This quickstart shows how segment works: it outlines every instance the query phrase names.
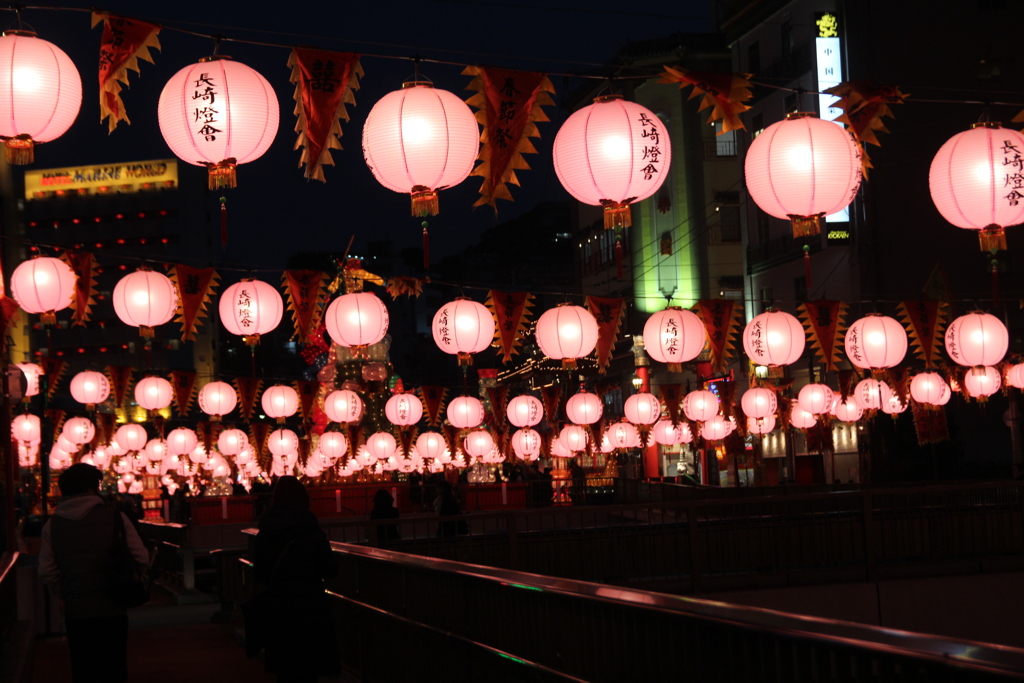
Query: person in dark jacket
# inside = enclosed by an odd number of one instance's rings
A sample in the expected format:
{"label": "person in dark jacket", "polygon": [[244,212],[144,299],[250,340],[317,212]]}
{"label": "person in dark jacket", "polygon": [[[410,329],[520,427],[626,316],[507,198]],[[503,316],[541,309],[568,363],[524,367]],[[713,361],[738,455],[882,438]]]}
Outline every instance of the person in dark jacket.
{"label": "person in dark jacket", "polygon": [[[394,500],[390,492],[382,488],[377,491],[374,497],[373,506],[370,515],[370,520],[398,519],[400,512],[393,504]],[[400,539],[398,524],[382,524],[375,527],[376,535],[379,544]]]}
{"label": "person in dark jacket", "polygon": [[276,675],[279,682],[315,682],[319,675],[334,675],[340,672],[340,655],[324,581],[338,574],[338,567],[327,538],[310,509],[310,498],[303,484],[293,476],[284,476],[277,481],[269,507],[261,519],[254,549],[254,568],[256,580],[266,587],[266,594],[272,607],[265,649],[265,670]]}
{"label": "person in dark jacket", "polygon": [[[460,515],[461,511],[459,503],[449,482],[442,480],[437,486],[438,495],[433,502],[433,506],[436,513],[441,518]],[[439,525],[437,535],[444,537],[449,537],[468,534],[468,525],[465,520],[447,521],[442,520]]]}
{"label": "person in dark jacket", "polygon": [[98,493],[103,473],[92,465],[79,463],[71,466],[60,475],[58,485],[63,499],[43,528],[38,568],[40,576],[63,602],[68,644],[71,656],[72,679],[74,683],[102,681],[121,683],[127,680],[127,639],[128,621],[125,607],[116,601],[110,589],[118,539],[116,525],[119,521],[124,530],[124,540],[136,561],[143,566],[148,564],[149,554],[130,520],[115,507],[108,507]]}

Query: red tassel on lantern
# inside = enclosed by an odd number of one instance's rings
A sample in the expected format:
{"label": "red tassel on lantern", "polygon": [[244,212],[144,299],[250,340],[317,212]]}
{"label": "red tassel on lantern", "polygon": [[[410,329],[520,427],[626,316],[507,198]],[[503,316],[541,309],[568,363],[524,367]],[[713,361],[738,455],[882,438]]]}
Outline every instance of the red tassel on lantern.
{"label": "red tassel on lantern", "polygon": [[220,213],[221,215],[221,241],[222,247],[226,247],[228,240],[227,215],[226,202],[226,197],[220,197],[221,209]]}
{"label": "red tassel on lantern", "polygon": [[428,270],[430,266],[430,249],[428,229],[428,222],[423,220],[422,225],[422,236],[423,264],[424,270]]}
{"label": "red tassel on lantern", "polygon": [[806,291],[809,295],[812,290],[812,276],[810,256],[810,245],[805,244],[803,248],[804,254],[803,261],[804,259],[805,275]]}
{"label": "red tassel on lantern", "polygon": [[616,257],[617,279],[621,281],[624,277],[622,240],[621,229],[616,229],[616,233],[615,238],[616,238],[615,251]]}

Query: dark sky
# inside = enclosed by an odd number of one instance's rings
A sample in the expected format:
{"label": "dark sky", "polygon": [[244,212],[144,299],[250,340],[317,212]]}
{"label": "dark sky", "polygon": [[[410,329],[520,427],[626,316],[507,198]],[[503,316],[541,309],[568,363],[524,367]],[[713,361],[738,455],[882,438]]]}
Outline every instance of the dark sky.
{"label": "dark sky", "polygon": [[[374,102],[412,76],[413,63],[368,55],[412,56],[551,72],[592,72],[627,42],[708,29],[707,0],[651,0],[639,4],[604,0],[477,2],[470,0],[431,0],[347,3],[202,2],[187,0],[160,3],[116,0],[100,8],[203,33],[222,33],[225,37],[360,52],[365,75],[341,141],[344,149],[332,152],[336,166],[326,168],[327,184],[303,179],[294,145],[293,87],[289,82],[288,49],[226,42],[219,51],[260,71],[276,89],[281,106],[281,123],[275,142],[261,159],[239,167],[239,188],[228,192],[231,240],[218,262],[265,268],[282,268],[288,255],[303,251],[341,251],[352,234],[358,251],[369,241],[389,237],[397,249],[420,244],[419,221],[409,216],[409,199],[378,185],[361,159],[361,127]],[[133,125],[122,125],[109,137],[99,120],[96,66],[100,28],[90,29],[88,13],[25,9],[22,18],[44,38],[64,49],[78,65],[84,84],[83,107],[76,122],[64,137],[37,149],[36,168],[172,157],[158,130],[155,105],[165,81],[179,69],[212,52],[213,41],[165,29],[160,35],[163,51],[155,53],[155,64],[141,63],[141,76],[133,72],[123,98]],[[472,210],[480,180],[474,177],[440,195],[441,215],[431,220],[433,260],[473,243],[482,230],[517,215],[543,199],[567,199],[550,166],[550,146],[565,112],[549,107],[550,124],[541,124],[537,155],[527,156],[533,170],[519,173],[523,188],[512,188],[515,203],[500,202],[498,218],[488,206]],[[423,63],[422,72],[440,86],[467,98],[469,78],[460,74],[462,66]],[[581,80],[552,76],[557,100]],[[17,27],[13,12],[0,15],[4,28]]]}

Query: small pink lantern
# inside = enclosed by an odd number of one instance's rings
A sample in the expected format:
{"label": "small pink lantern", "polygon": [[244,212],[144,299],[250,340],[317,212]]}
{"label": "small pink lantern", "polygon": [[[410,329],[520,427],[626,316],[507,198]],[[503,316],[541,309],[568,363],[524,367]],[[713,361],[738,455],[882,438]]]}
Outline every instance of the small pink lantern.
{"label": "small pink lantern", "polygon": [[848,358],[855,367],[874,370],[894,367],[904,359],[908,344],[907,335],[902,325],[893,318],[877,314],[871,314],[854,322],[846,332],[845,341],[845,350]]}
{"label": "small pink lantern", "polygon": [[1020,363],[1011,366],[1006,373],[1006,383],[1010,386],[1019,389],[1024,389],[1024,363]]}
{"label": "small pink lantern", "polygon": [[545,356],[554,360],[562,360],[562,367],[566,369],[575,369],[577,360],[586,356],[593,352],[598,340],[598,325],[593,315],[584,308],[569,304],[562,304],[543,313],[537,321],[535,331],[535,337],[538,345]]}
{"label": "small pink lantern", "polygon": [[564,458],[570,458],[574,457],[578,454],[570,450],[565,447],[559,438],[556,437],[551,439],[549,447],[549,454],[551,457]]}
{"label": "small pink lantern", "polygon": [[524,394],[511,399],[508,404],[506,411],[509,422],[514,426],[522,428],[535,426],[540,423],[544,416],[543,406],[540,400],[531,395]]}
{"label": "small pink lantern", "polygon": [[653,425],[661,416],[661,404],[659,399],[651,393],[641,392],[627,398],[623,408],[626,419],[631,423],[637,425]]}
{"label": "small pink lantern", "polygon": [[267,447],[272,455],[279,458],[297,454],[299,449],[299,440],[297,435],[292,430],[284,428],[280,428],[275,430],[268,436]]}
{"label": "small pink lantern", "polygon": [[450,458],[450,455],[447,443],[442,435],[436,432],[424,432],[416,439],[416,449],[420,456],[424,458],[442,459],[446,456]]}
{"label": "small pink lantern", "polygon": [[322,454],[334,461],[338,460],[346,454],[348,450],[348,441],[342,433],[338,432],[326,432],[319,438],[318,447]]}
{"label": "small pink lantern", "polygon": [[7,30],[0,39],[0,64],[5,65],[0,72],[0,110],[4,114],[0,119],[0,140],[4,140],[6,161],[11,164],[25,165],[34,162],[34,145],[54,140],[64,134],[76,119],[81,105],[82,93],[81,78],[72,60],[54,44],[38,38],[32,31]]}
{"label": "small pink lantern", "polygon": [[956,134],[941,147],[931,163],[929,182],[932,199],[943,218],[957,227],[978,231],[981,252],[1006,250],[1005,228],[1024,222],[1024,206],[1007,170],[1010,165],[1019,162],[1020,150],[1024,150],[1024,135],[994,122],[981,122],[973,125],[972,129]]}
{"label": "small pink lantern", "polygon": [[752,434],[763,435],[769,433],[775,429],[777,421],[775,415],[769,415],[763,418],[759,418],[747,417],[747,431]]}
{"label": "small pink lantern", "polygon": [[542,443],[542,439],[539,433],[532,429],[528,428],[522,428],[513,433],[511,440],[511,445],[514,453],[520,458],[524,460],[536,460],[539,456]]}
{"label": "small pink lantern", "polygon": [[[149,438],[145,428],[138,424],[129,423],[118,428],[115,434],[115,439],[118,445],[130,451],[138,451],[144,449]],[[108,449],[113,455],[113,450]]]}
{"label": "small pink lantern", "polygon": [[490,452],[494,447],[494,441],[490,432],[485,429],[479,429],[471,432],[464,438],[464,448],[466,453],[477,458],[482,458]]}
{"label": "small pink lantern", "polygon": [[234,456],[239,454],[249,446],[248,437],[244,431],[237,429],[227,429],[222,431],[218,438],[217,445],[219,450],[223,455],[230,456]]}
{"label": "small pink lantern", "polygon": [[28,398],[32,396],[38,395],[40,382],[39,381],[40,376],[44,374],[42,367],[34,363],[18,363],[16,365],[26,377],[26,384],[25,397]]}
{"label": "small pink lantern", "polygon": [[892,392],[888,385],[877,380],[869,378],[861,381],[855,387],[853,394],[854,401],[864,410],[879,410],[888,400]]}
{"label": "small pink lantern", "polygon": [[656,442],[663,445],[672,445],[689,442],[684,440],[684,436],[689,433],[689,426],[682,422],[674,426],[670,419],[661,419],[652,427],[651,434]]}
{"label": "small pink lantern", "polygon": [[697,390],[687,394],[683,401],[683,411],[687,418],[693,421],[706,421],[718,413],[720,406],[720,402],[717,396],[712,392],[705,390]]}
{"label": "small pink lantern", "polygon": [[242,336],[246,344],[252,346],[258,344],[261,336],[275,330],[282,319],[284,308],[282,296],[275,287],[263,281],[247,279],[227,287],[221,295],[218,306],[221,322],[229,333]]}
{"label": "small pink lantern", "polygon": [[923,372],[914,376],[911,381],[910,388],[911,397],[917,402],[922,404],[937,405],[936,401],[940,399],[942,395],[944,386],[947,393],[949,391],[948,385],[943,377],[937,373],[933,372]]}
{"label": "small pink lantern", "polygon": [[805,347],[805,337],[803,327],[796,317],[788,313],[773,309],[756,316],[746,325],[742,337],[744,350],[751,362],[764,366],[781,366],[790,365],[800,359]]}
{"label": "small pink lantern", "polygon": [[385,404],[385,415],[392,424],[404,427],[414,425],[420,421],[423,413],[423,404],[419,397],[411,393],[394,394]]}
{"label": "small pink lantern", "polygon": [[361,420],[364,408],[362,400],[356,392],[346,389],[334,391],[327,395],[324,402],[324,412],[331,421],[341,423],[355,423]]}
{"label": "small pink lantern", "polygon": [[577,425],[587,425],[592,424],[600,420],[603,413],[603,403],[597,395],[581,389],[578,393],[573,395],[567,400],[565,410],[568,420]]}
{"label": "small pink lantern", "polygon": [[109,397],[110,385],[108,378],[102,373],[94,371],[83,371],[76,374],[70,383],[70,393],[77,402],[85,404],[88,410],[94,410],[96,405],[103,402]]}
{"label": "small pink lantern", "polygon": [[844,401],[837,402],[832,412],[837,419],[843,422],[855,422],[860,419],[864,413],[864,409],[851,398],[849,398]]}
{"label": "small pink lantern", "polygon": [[988,397],[996,393],[1001,387],[1001,379],[999,371],[995,367],[988,366],[986,367],[977,367],[973,368],[965,374],[964,383],[968,395],[981,401],[987,400]]}
{"label": "small pink lantern", "polygon": [[112,296],[116,315],[125,324],[138,327],[141,338],[151,338],[155,335],[153,328],[170,321],[175,315],[179,301],[177,291],[172,281],[165,275],[146,269],[141,269],[122,277],[115,286]]}
{"label": "small pink lantern", "polygon": [[452,426],[461,429],[474,428],[483,422],[485,415],[484,407],[479,399],[469,396],[461,396],[450,401],[447,407],[447,417]]}
{"label": "small pink lantern", "polygon": [[69,438],[66,427],[65,429],[58,438],[55,447],[69,454],[77,452],[81,444],[79,444]]}
{"label": "small pink lantern", "polygon": [[484,305],[466,298],[459,298],[442,306],[433,317],[432,330],[434,341],[443,352],[457,356],[459,366],[472,365],[472,354],[482,352],[489,347],[495,336],[496,324],[493,315]]}
{"label": "small pink lantern", "polygon": [[75,445],[81,445],[90,442],[95,435],[95,426],[89,419],[82,417],[75,417],[69,419],[65,422],[62,430],[62,434]]}
{"label": "small pink lantern", "polygon": [[1006,326],[995,316],[980,311],[976,311],[957,318],[950,323],[945,332],[945,348],[951,359],[959,365],[971,367],[978,366],[993,366],[1001,362],[1007,351],[1009,343],[1009,336]]}
{"label": "small pink lantern", "polygon": [[746,187],[752,199],[765,212],[774,217],[791,220],[794,238],[820,234],[820,218],[838,212],[847,207],[856,195],[862,179],[861,150],[848,132],[833,122],[820,120],[812,113],[789,113],[785,120],[772,124],[755,137],[746,153],[744,168]]}
{"label": "small pink lantern", "polygon": [[144,448],[145,457],[154,462],[164,460],[169,454],[168,442],[160,438],[155,438],[148,441]]}
{"label": "small pink lantern", "polygon": [[261,400],[261,404],[264,414],[282,424],[286,418],[295,414],[298,409],[299,400],[298,395],[294,388],[287,385],[278,384],[270,386],[264,391]]}
{"label": "small pink lantern", "polygon": [[806,411],[816,415],[828,413],[832,407],[833,397],[833,392],[828,386],[818,383],[812,383],[803,387],[798,394],[798,404]]}
{"label": "small pink lantern", "polygon": [[697,358],[705,346],[707,339],[705,327],[698,316],[691,311],[675,307],[671,307],[652,314],[645,324],[643,332],[644,346],[651,358],[656,361],[668,364],[668,372],[682,372],[682,364]]}
{"label": "small pink lantern", "polygon": [[882,411],[887,414],[892,415],[900,414],[906,410],[908,406],[907,402],[902,397],[895,393],[891,393],[888,400],[882,404]]}
{"label": "small pink lantern", "polygon": [[181,427],[173,430],[169,433],[166,440],[169,453],[173,455],[185,455],[195,449],[198,444],[198,439],[196,434],[192,429]]}
{"label": "small pink lantern", "polygon": [[219,421],[221,417],[234,410],[237,404],[237,394],[232,386],[226,382],[214,381],[204,385],[198,395],[198,402],[201,410],[211,417],[212,421]]}
{"label": "small pink lantern", "polygon": [[589,439],[589,429],[580,425],[568,424],[561,429],[557,440],[563,447],[572,452],[577,452],[586,450]]}
{"label": "small pink lantern", "polygon": [[30,414],[23,414],[16,416],[11,422],[12,437],[22,442],[34,442],[41,438],[41,422],[38,416]]}
{"label": "small pink lantern", "polygon": [[208,189],[236,187],[236,165],[256,160],[269,148],[278,130],[280,106],[274,89],[264,77],[250,67],[223,56],[213,56],[179,70],[164,86],[158,102],[158,121],[163,138],[175,155],[187,163],[208,168]]}
{"label": "small pink lantern", "polygon": [[710,419],[701,423],[701,434],[704,439],[710,441],[719,441],[727,437],[734,430],[734,425],[722,415],[715,415]]}
{"label": "small pink lantern", "polygon": [[69,307],[73,300],[77,278],[73,270],[61,259],[49,257],[40,257],[25,261],[18,265],[12,273],[10,283],[11,295],[26,313],[41,314],[41,323],[46,324],[56,324],[55,313]]}
{"label": "small pink lantern", "polygon": [[628,422],[623,421],[615,423],[606,428],[604,436],[609,442],[614,449],[638,448],[641,444],[641,440],[639,432],[635,425]]}
{"label": "small pink lantern", "polygon": [[790,424],[794,427],[800,429],[809,429],[815,426],[817,422],[816,416],[802,408],[797,400],[793,400],[790,415]]}
{"label": "small pink lantern", "polygon": [[173,395],[172,385],[169,381],[161,377],[150,376],[144,378],[137,383],[134,390],[135,401],[139,406],[147,410],[154,411],[168,407],[171,403]]}
{"label": "small pink lantern", "polygon": [[362,350],[381,341],[387,332],[389,323],[388,310],[382,301],[375,295],[369,292],[354,292],[339,296],[328,306],[324,318],[326,329],[332,341],[341,346],[358,350]]}
{"label": "small pink lantern", "polygon": [[741,405],[743,412],[746,416],[760,419],[776,413],[778,406],[778,399],[776,393],[769,389],[762,387],[754,387],[744,392],[741,398]]}
{"label": "small pink lantern", "polygon": [[377,460],[386,460],[395,454],[397,450],[397,442],[394,436],[388,432],[377,432],[368,437],[365,445],[368,453]]}

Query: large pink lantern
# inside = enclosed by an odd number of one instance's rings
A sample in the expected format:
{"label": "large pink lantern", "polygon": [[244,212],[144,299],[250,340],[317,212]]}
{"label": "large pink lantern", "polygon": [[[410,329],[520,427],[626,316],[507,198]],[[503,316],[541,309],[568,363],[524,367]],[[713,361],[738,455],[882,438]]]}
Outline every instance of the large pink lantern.
{"label": "large pink lantern", "polygon": [[573,452],[577,452],[586,450],[589,439],[590,429],[579,425],[569,424],[563,427],[560,432],[558,438],[558,442],[566,449]]}
{"label": "large pink lantern", "polygon": [[33,396],[38,395],[40,383],[39,380],[40,376],[44,374],[42,367],[34,363],[18,363],[16,365],[22,372],[26,378],[26,389],[24,394],[26,398]]}
{"label": "large pink lantern", "polygon": [[6,31],[0,39],[0,107],[0,138],[6,145],[5,155],[8,163],[20,165],[31,164],[34,160],[34,144],[53,141],[67,131],[75,120],[81,106],[82,88],[80,75],[71,59],[54,44],[38,38],[30,31]]}
{"label": "large pink lantern", "polygon": [[752,434],[763,435],[769,433],[775,429],[777,421],[775,415],[769,415],[763,418],[759,418],[747,417],[747,431]]}
{"label": "large pink lantern", "polygon": [[776,393],[769,389],[761,387],[754,387],[744,392],[741,398],[741,406],[744,414],[749,417],[758,418],[763,418],[776,412],[778,405],[778,399]]}
{"label": "large pink lantern", "polygon": [[584,308],[569,304],[563,304],[543,312],[536,324],[535,338],[543,354],[554,360],[562,360],[562,368],[575,369],[577,360],[593,352],[598,340],[598,325],[593,315]]}
{"label": "large pink lantern", "polygon": [[727,437],[733,431],[735,427],[732,422],[720,415],[716,415],[701,424],[701,435],[705,440],[712,441],[719,441]]}
{"label": "large pink lantern", "polygon": [[661,417],[661,404],[659,399],[651,393],[641,392],[627,398],[623,407],[624,415],[629,422],[636,425],[652,425]]}
{"label": "large pink lantern", "polygon": [[397,449],[397,442],[394,436],[388,432],[377,432],[368,437],[365,444],[367,452],[377,460],[386,460],[396,453]]}
{"label": "large pink lantern", "polygon": [[1001,379],[999,371],[993,367],[977,367],[965,373],[964,381],[964,385],[968,394],[972,397],[981,400],[987,400],[988,397],[996,393],[1001,388]]}
{"label": "large pink lantern", "polygon": [[18,265],[12,273],[10,283],[11,295],[22,309],[31,314],[41,314],[41,323],[46,324],[56,323],[55,313],[72,305],[77,277],[69,265],[60,259],[49,257],[40,257],[25,261]]}
{"label": "large pink lantern", "polygon": [[631,226],[630,204],[648,198],[658,190],[667,175],[671,162],[671,146],[666,127],[652,111],[641,105],[624,100],[619,94],[596,98],[594,103],[578,110],[569,117],[558,131],[552,149],[554,167],[561,184],[574,197],[582,203],[604,207],[604,228],[620,228]]}
{"label": "large pink lantern", "polygon": [[948,385],[943,377],[937,373],[933,372],[923,372],[914,376],[911,381],[910,388],[911,397],[919,403],[923,404],[938,405],[937,401],[940,400],[944,391],[948,393],[949,389]]}
{"label": "large pink lantern", "polygon": [[144,449],[149,438],[143,425],[129,423],[118,428],[115,434],[115,439],[118,445],[130,451],[138,451]]}
{"label": "large pink lantern", "polygon": [[1004,228],[1024,222],[1024,204],[1019,186],[1012,179],[1019,172],[1020,154],[1024,147],[1024,135],[994,122],[975,123],[971,130],[956,134],[942,146],[932,161],[929,177],[929,183],[933,201],[943,217],[957,227],[979,231],[980,251],[1003,250],[1007,249]]}
{"label": "large pink lantern", "polygon": [[258,344],[261,336],[270,332],[278,326],[283,316],[284,306],[282,297],[276,288],[263,281],[247,279],[227,287],[221,295],[218,306],[221,322],[229,333],[242,336],[246,344],[253,345]]}
{"label": "large pink lantern", "polygon": [[651,359],[668,364],[668,372],[682,372],[681,364],[695,359],[702,351],[707,340],[705,327],[698,316],[691,311],[675,307],[670,307],[664,310],[652,314],[645,324],[643,332],[644,345]]}
{"label": "large pink lantern", "polygon": [[861,418],[864,413],[864,409],[859,405],[851,397],[846,400],[836,403],[831,413],[838,419],[843,422],[855,422]]}
{"label": "large pink lantern", "polygon": [[684,440],[684,430],[687,435],[689,432],[688,424],[681,422],[675,425],[668,419],[661,419],[651,428],[651,435],[657,443],[664,445],[672,445],[689,442]]}
{"label": "large pink lantern", "polygon": [[459,365],[472,365],[472,354],[482,352],[490,346],[496,331],[496,323],[491,313],[484,305],[466,298],[459,298],[442,306],[433,317],[432,330],[434,341],[441,350],[452,355],[457,355]]}
{"label": "large pink lantern", "polygon": [[980,311],[976,311],[959,317],[951,322],[945,331],[945,344],[946,350],[952,360],[960,365],[967,366],[992,366],[1002,361],[1008,349],[1009,337],[1006,326],[995,316]]}
{"label": "large pink lantern", "polygon": [[614,449],[620,449],[640,447],[641,443],[641,439],[638,429],[632,424],[623,420],[622,422],[615,423],[606,428],[604,436],[609,442]]}
{"label": "large pink lantern", "polygon": [[169,453],[169,446],[167,441],[158,437],[159,438],[150,439],[146,444],[144,448],[145,456],[151,461],[162,461]]}
{"label": "large pink lantern", "polygon": [[280,384],[275,384],[265,390],[260,401],[264,414],[282,424],[286,418],[295,414],[298,410],[299,400],[296,390],[291,386]]}
{"label": "large pink lantern", "polygon": [[463,429],[476,427],[483,422],[485,414],[484,407],[479,399],[469,396],[460,396],[449,402],[446,413],[449,421],[456,428]]}
{"label": "large pink lantern", "polygon": [[746,154],[744,166],[746,187],[752,199],[764,211],[773,217],[791,220],[794,238],[820,234],[820,218],[840,211],[848,206],[856,194],[862,179],[861,150],[849,133],[835,123],[818,119],[814,113],[790,113],[786,119],[771,125],[754,138]]}
{"label": "large pink lantern", "polygon": [[720,402],[717,396],[712,392],[705,390],[697,390],[687,394],[683,401],[683,411],[687,418],[694,421],[706,421],[718,413]]}
{"label": "large pink lantern", "polygon": [[137,383],[134,390],[135,401],[139,406],[147,410],[154,411],[168,407],[172,403],[173,391],[172,386],[169,381],[161,377],[150,376],[144,378]]}
{"label": "large pink lantern", "polygon": [[329,305],[325,313],[324,320],[327,331],[332,341],[340,346],[363,350],[367,346],[380,342],[384,337],[388,329],[389,319],[387,308],[377,296],[369,292],[354,292],[339,296]]}
{"label": "large pink lantern", "polygon": [[201,410],[211,417],[212,421],[218,421],[221,417],[234,410],[237,404],[237,394],[232,386],[226,382],[214,381],[204,385],[198,393],[198,402]]}
{"label": "large pink lantern", "polygon": [[226,429],[219,435],[217,443],[218,450],[224,455],[229,456],[234,456],[239,454],[249,446],[248,437],[244,431],[237,429]]}
{"label": "large pink lantern", "polygon": [[140,336],[150,338],[154,336],[153,328],[170,321],[175,315],[179,301],[176,287],[168,276],[146,269],[140,269],[121,278],[115,286],[112,295],[115,313],[123,323],[139,328]]}
{"label": "large pink lantern", "polygon": [[333,461],[335,461],[344,456],[348,450],[348,441],[342,433],[338,432],[326,432],[320,436],[318,447],[322,453]]}
{"label": "large pink lantern", "polygon": [[492,436],[488,430],[484,429],[479,429],[471,432],[464,438],[464,450],[470,455],[479,458],[481,458],[488,454],[494,446],[494,441]]}
{"label": "large pink lantern", "polygon": [[875,379],[868,378],[859,382],[854,388],[853,399],[863,410],[879,410],[889,399],[892,392],[888,385]]}
{"label": "large pink lantern", "polygon": [[186,455],[196,448],[198,444],[198,439],[196,433],[192,429],[181,427],[173,430],[169,433],[166,439],[169,453],[173,455]]}
{"label": "large pink lantern", "polygon": [[532,429],[528,428],[522,428],[513,433],[511,440],[511,445],[514,453],[520,458],[526,460],[535,460],[540,454],[542,439],[539,433]]}
{"label": "large pink lantern", "polygon": [[790,415],[790,424],[799,429],[809,429],[815,426],[817,422],[816,416],[802,408],[797,400],[793,400]]}
{"label": "large pink lantern", "polygon": [[506,411],[509,422],[514,426],[522,428],[535,426],[540,423],[544,416],[543,406],[540,400],[533,396],[524,394],[511,399],[508,404]]}
{"label": "large pink lantern", "polygon": [[293,454],[297,454],[299,447],[299,440],[297,435],[291,430],[284,428],[280,428],[275,430],[269,435],[267,443],[267,448],[273,456],[280,457],[285,457]]}
{"label": "large pink lantern", "polygon": [[854,322],[845,333],[845,350],[848,358],[854,366],[863,369],[882,369],[894,367],[904,359],[908,344],[907,335],[902,325],[892,317],[876,314],[871,314]]}
{"label": "large pink lantern", "polygon": [[82,417],[75,417],[67,420],[64,424],[61,434],[74,444],[81,445],[90,442],[95,435],[95,426],[89,419]]}
{"label": "large pink lantern", "polygon": [[405,427],[416,424],[423,415],[423,405],[421,399],[413,393],[401,393],[393,395],[385,404],[385,415],[392,424]]}
{"label": "large pink lantern", "polygon": [[770,310],[754,317],[745,327],[742,338],[744,350],[751,362],[764,366],[782,366],[794,363],[804,354],[805,338],[803,327],[795,316],[779,310]]}
{"label": "large pink lantern", "polygon": [[41,422],[38,416],[30,414],[21,414],[14,418],[11,423],[12,436],[16,439],[23,442],[34,442],[41,438]]}
{"label": "large pink lantern", "polygon": [[236,187],[236,165],[256,160],[269,148],[278,130],[280,107],[274,89],[263,76],[251,68],[227,57],[207,57],[176,72],[164,87],[158,102],[158,121],[163,138],[175,155],[187,163],[208,168],[208,189]]}
{"label": "large pink lantern", "polygon": [[83,371],[76,374],[70,383],[70,392],[75,401],[85,404],[90,411],[95,408],[96,404],[104,402],[108,398],[110,391],[110,383],[105,374],[94,371]]}
{"label": "large pink lantern", "polygon": [[333,391],[326,396],[324,402],[324,412],[331,421],[341,423],[359,422],[362,417],[364,408],[362,400],[356,392],[346,389]]}
{"label": "large pink lantern", "polygon": [[422,458],[442,459],[449,455],[448,445],[443,436],[436,432],[424,432],[416,439],[416,450]]}
{"label": "large pink lantern", "polygon": [[833,397],[833,392],[829,387],[823,384],[814,383],[803,386],[798,395],[798,404],[806,411],[816,415],[828,413],[832,407]]}
{"label": "large pink lantern", "polygon": [[1006,383],[1010,386],[1019,389],[1024,389],[1024,362],[1010,366],[1006,372]]}
{"label": "large pink lantern", "polygon": [[603,404],[600,398],[595,394],[582,390],[567,400],[565,409],[566,415],[570,422],[579,425],[585,425],[592,424],[600,420],[603,413]]}

